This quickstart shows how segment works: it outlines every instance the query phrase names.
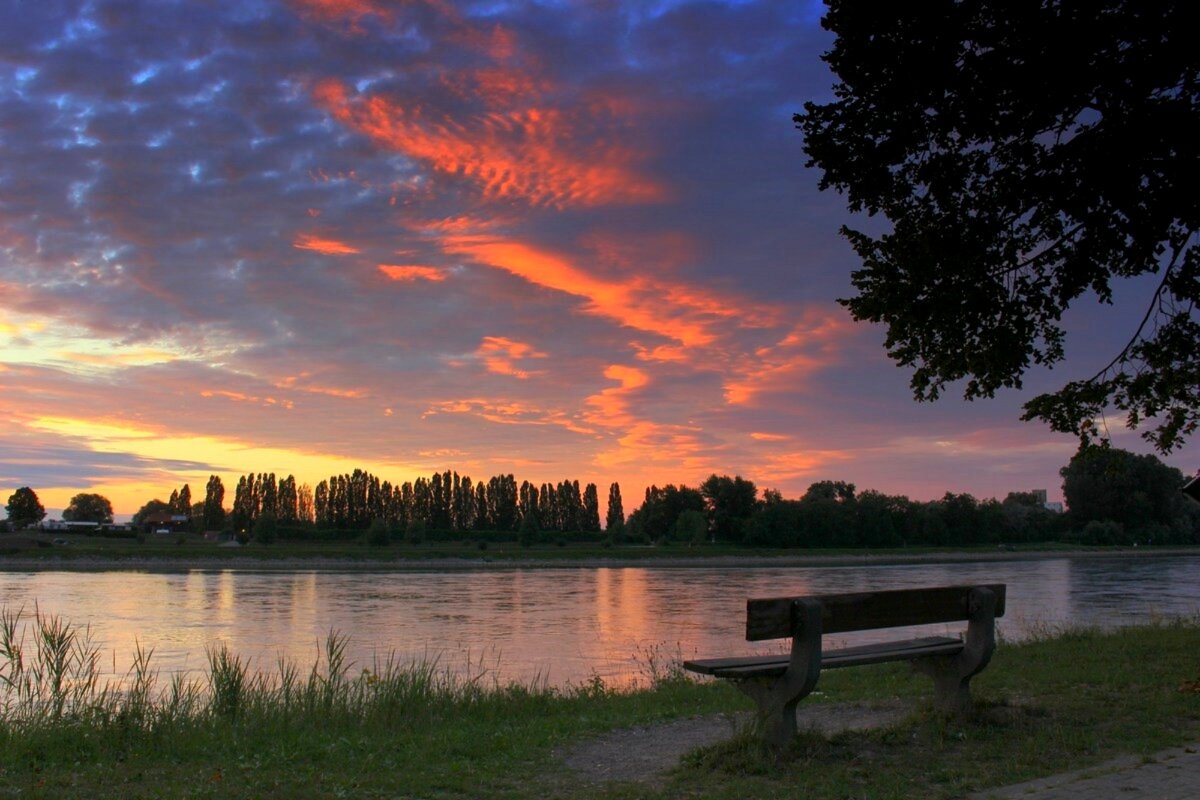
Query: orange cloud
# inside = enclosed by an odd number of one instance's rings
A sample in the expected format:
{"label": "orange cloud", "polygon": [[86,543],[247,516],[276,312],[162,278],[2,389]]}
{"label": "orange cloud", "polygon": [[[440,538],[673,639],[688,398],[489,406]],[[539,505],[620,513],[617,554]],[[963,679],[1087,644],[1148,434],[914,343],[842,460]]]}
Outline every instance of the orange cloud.
{"label": "orange cloud", "polygon": [[631,367],[613,364],[607,367],[604,372],[605,377],[618,382],[619,386],[609,387],[585,399],[585,405],[594,409],[585,416],[589,422],[607,427],[634,425],[638,421],[629,413],[630,395],[650,382],[650,378],[644,371]]}
{"label": "orange cloud", "polygon": [[534,205],[560,207],[660,201],[665,195],[662,187],[639,176],[633,168],[640,155],[612,141],[605,143],[582,126],[580,115],[545,104],[524,104],[515,108],[501,106],[459,116],[416,102],[407,104],[385,97],[351,97],[345,85],[335,80],[323,80],[313,89],[313,99],[339,122],[372,138],[377,144],[423,162],[439,174],[465,178],[481,187],[484,196],[491,199],[519,199]]}
{"label": "orange cloud", "polygon": [[487,30],[465,26],[460,28],[449,36],[450,41],[463,46],[468,50],[484,54],[498,61],[505,61],[513,58],[517,52],[517,44],[515,35],[513,31],[498,24]]}
{"label": "orange cloud", "polygon": [[366,33],[360,22],[366,17],[375,16],[385,22],[391,22],[394,18],[394,10],[372,0],[292,0],[292,4],[302,17],[324,23],[344,22],[348,23],[346,30],[356,35]]}
{"label": "orange cloud", "polygon": [[639,417],[634,411],[637,391],[651,384],[650,374],[638,368],[613,364],[604,370],[605,377],[619,383],[585,399],[585,419],[587,423],[615,432],[616,437],[611,446],[595,455],[594,464],[599,467],[645,468],[652,465],[658,474],[646,473],[650,480],[662,481],[662,470],[665,465],[669,474],[701,474],[722,469],[715,462],[715,447],[699,427],[688,425],[661,423]]}
{"label": "orange cloud", "polygon": [[724,381],[725,399],[730,405],[744,405],[750,403],[761,393],[771,391],[795,391],[796,383],[816,370],[834,363],[840,346],[859,331],[847,314],[838,310],[809,308],[803,313],[799,322],[776,344],[757,348],[752,357],[733,365],[733,374]]}
{"label": "orange cloud", "polygon": [[[302,16],[328,22],[347,20],[355,24],[364,17],[374,15],[387,22],[394,20],[396,8],[404,6],[421,5],[434,9],[444,17],[456,21],[461,20],[461,16],[452,3],[445,0],[408,0],[408,2],[398,3],[391,0],[292,0],[292,5],[298,9]],[[357,27],[354,32],[362,32]]]}
{"label": "orange cloud", "polygon": [[294,403],[290,400],[279,400],[271,396],[262,397],[244,394],[240,392],[225,390],[201,390],[200,395],[205,398],[219,398],[239,402],[251,403],[266,406],[278,406],[290,410],[294,408]]}
{"label": "orange cloud", "polygon": [[638,469],[652,480],[662,482],[665,475],[701,475],[728,469],[719,463],[719,452],[698,427],[657,423],[647,420],[637,420],[624,429],[613,447],[598,453],[594,459],[594,465],[603,468],[621,467]]}
{"label": "orange cloud", "polygon": [[816,475],[819,471],[823,471],[828,465],[852,460],[853,456],[849,452],[830,450],[813,450],[811,451],[795,451],[769,454],[763,461],[753,467],[753,473],[763,485],[785,481],[807,475]]}
{"label": "orange cloud", "polygon": [[537,375],[544,374],[540,371],[529,371],[518,368],[515,363],[520,360],[534,358],[546,358],[548,354],[536,350],[529,344],[512,340],[504,337],[490,337],[484,337],[475,355],[483,361],[489,372],[524,379]]}
{"label": "orange cloud", "polygon": [[298,375],[288,376],[278,380],[272,384],[275,388],[291,390],[350,399],[360,399],[368,396],[368,391],[361,389],[352,389],[319,385],[311,382],[312,372],[303,372]]}
{"label": "orange cloud", "polygon": [[426,418],[440,413],[469,414],[494,423],[508,425],[559,426],[576,433],[593,435],[595,431],[580,424],[570,415],[560,409],[543,409],[517,401],[490,400],[479,398],[470,398],[458,400],[442,401],[431,406],[421,417]]}
{"label": "orange cloud", "polygon": [[445,280],[445,275],[443,271],[432,267],[416,265],[399,265],[379,264],[378,269],[390,279],[395,281],[410,282],[418,280],[424,280],[434,282],[440,282]]}
{"label": "orange cloud", "polygon": [[[614,320],[629,327],[664,336],[689,346],[697,346],[711,343],[716,336],[708,328],[706,316],[714,316],[713,310],[721,308],[720,318],[738,317],[737,309],[722,306],[714,299],[640,278],[632,278],[623,283],[598,279],[560,255],[519,242],[484,236],[451,236],[442,242],[446,252],[467,256],[480,263],[507,271],[532,283],[589,300],[585,310]],[[670,299],[670,304],[663,304],[664,294]]]}
{"label": "orange cloud", "polygon": [[293,244],[296,249],[311,250],[327,255],[347,255],[360,253],[359,249],[338,240],[321,238],[314,235],[299,234]]}

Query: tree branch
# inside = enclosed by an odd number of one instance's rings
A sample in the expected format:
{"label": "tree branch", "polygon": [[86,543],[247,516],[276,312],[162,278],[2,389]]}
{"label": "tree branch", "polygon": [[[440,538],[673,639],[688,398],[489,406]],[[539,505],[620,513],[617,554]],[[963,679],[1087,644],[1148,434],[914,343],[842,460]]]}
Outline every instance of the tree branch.
{"label": "tree branch", "polygon": [[1168,281],[1176,267],[1177,263],[1186,243],[1186,237],[1181,243],[1173,248],[1172,256],[1164,271],[1163,277],[1148,305],[1144,316],[1134,334],[1129,341],[1112,361],[1084,383],[1092,384],[1105,375],[1118,364],[1125,360],[1129,352],[1141,338],[1144,330],[1149,321],[1155,314],[1156,310],[1161,311],[1161,300]]}

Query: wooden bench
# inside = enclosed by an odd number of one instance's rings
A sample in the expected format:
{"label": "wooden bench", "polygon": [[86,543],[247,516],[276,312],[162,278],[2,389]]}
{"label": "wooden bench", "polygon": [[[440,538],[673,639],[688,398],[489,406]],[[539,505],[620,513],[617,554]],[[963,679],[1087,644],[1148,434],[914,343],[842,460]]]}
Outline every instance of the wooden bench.
{"label": "wooden bench", "polygon": [[[685,661],[686,670],[728,679],[756,702],[765,740],[779,749],[796,734],[796,705],[815,688],[821,670],[907,660],[915,669],[933,678],[935,707],[942,712],[959,713],[970,708],[969,680],[987,665],[995,648],[995,619],[1004,613],[1006,585],[988,584],[747,600],[746,640],[751,641],[792,638],[791,651],[786,655],[714,658]],[[965,637],[924,637],[824,651],[822,647],[822,635],[926,624],[954,622],[968,620]]]}

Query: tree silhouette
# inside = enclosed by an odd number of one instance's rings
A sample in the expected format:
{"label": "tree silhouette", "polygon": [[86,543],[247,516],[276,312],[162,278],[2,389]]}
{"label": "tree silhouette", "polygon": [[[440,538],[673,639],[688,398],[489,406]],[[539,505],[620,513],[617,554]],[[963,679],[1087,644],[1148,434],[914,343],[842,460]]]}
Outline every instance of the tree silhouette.
{"label": "tree silhouette", "polygon": [[804,133],[808,164],[824,170],[819,186],[846,193],[851,210],[886,216],[891,226],[877,234],[842,228],[863,264],[851,277],[857,295],[843,301],[856,319],[885,323],[889,356],[912,371],[911,387],[917,400],[935,400],[949,383],[963,379],[965,398],[991,397],[1000,387],[1018,387],[1032,365],[1052,365],[1065,358],[1063,313],[1086,295],[1112,304],[1118,281],[1156,275],[1137,296],[1149,295],[1125,346],[1094,375],[1028,401],[1023,419],[1042,419],[1054,430],[1077,433],[1085,443],[1097,435],[1096,418],[1114,406],[1162,452],[1172,451],[1200,426],[1200,311],[1200,202],[1200,50],[1194,43],[1193,6],[1179,0],[1062,0],[1031,3],[985,0],[876,4],[830,0],[823,24],[838,37],[824,58],[838,77],[833,103],[807,103],[795,120]]}
{"label": "tree silhouette", "polygon": [[8,522],[17,530],[40,522],[46,515],[45,509],[40,502],[35,491],[27,486],[18,489],[8,498],[6,509]]}
{"label": "tree silhouette", "polygon": [[203,507],[203,524],[205,530],[219,530],[223,527],[225,520],[225,512],[223,506],[225,491],[221,478],[214,474],[208,479]]}
{"label": "tree silhouette", "polygon": [[63,514],[63,519],[67,521],[84,522],[111,523],[113,519],[113,509],[110,501],[102,495],[93,493],[81,493],[73,496]]}
{"label": "tree silhouette", "polygon": [[619,542],[624,533],[625,523],[625,517],[619,483],[613,482],[609,488],[607,512],[606,513],[605,531],[614,542]]}

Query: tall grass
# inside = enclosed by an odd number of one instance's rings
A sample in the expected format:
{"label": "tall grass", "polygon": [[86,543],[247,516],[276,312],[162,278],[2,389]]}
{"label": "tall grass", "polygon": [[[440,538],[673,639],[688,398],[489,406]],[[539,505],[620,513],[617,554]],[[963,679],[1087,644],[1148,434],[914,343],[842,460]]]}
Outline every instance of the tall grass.
{"label": "tall grass", "polygon": [[[115,699],[110,685],[100,686],[99,650],[92,638],[90,626],[80,627],[72,625],[56,615],[44,615],[36,607],[32,626],[24,624],[23,612],[0,608],[0,715],[6,722],[20,724],[35,720],[58,720],[66,716],[77,717],[93,713],[94,709],[111,705]],[[27,639],[31,639],[32,657],[26,659]]]}
{"label": "tall grass", "polygon": [[[321,730],[370,722],[415,721],[477,705],[499,697],[527,696],[534,701],[562,694],[539,680],[527,685],[500,686],[483,662],[467,664],[466,677],[429,659],[401,662],[393,654],[362,667],[347,660],[348,637],[333,630],[328,634],[314,664],[306,670],[281,656],[273,672],[260,672],[222,643],[207,649],[205,670],[199,679],[175,675],[164,685],[152,665],[153,650],[137,644],[131,667],[121,680],[104,679],[98,647],[89,626],[75,626],[55,615],[0,609],[0,735],[76,723],[120,728],[124,736],[214,723],[261,727],[306,725]],[[596,693],[596,684],[565,690],[566,695]]]}

